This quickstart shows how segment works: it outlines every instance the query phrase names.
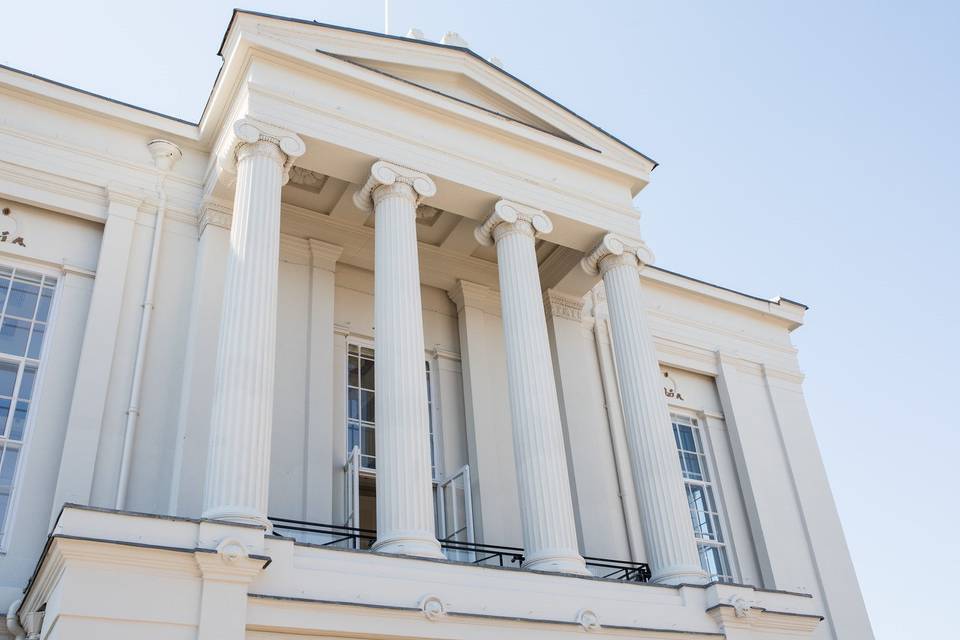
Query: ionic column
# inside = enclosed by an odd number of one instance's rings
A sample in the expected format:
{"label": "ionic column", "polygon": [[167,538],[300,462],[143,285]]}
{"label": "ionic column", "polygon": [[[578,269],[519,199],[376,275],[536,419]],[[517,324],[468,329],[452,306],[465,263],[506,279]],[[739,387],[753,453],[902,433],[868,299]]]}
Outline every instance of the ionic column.
{"label": "ionic column", "polygon": [[353,196],[357,207],[375,212],[375,274],[374,316],[375,338],[377,539],[372,549],[383,552],[428,557],[443,557],[435,532],[432,486],[422,310],[416,227],[417,206],[420,198],[433,195],[437,188],[428,175],[382,161],[373,164],[367,183]]}
{"label": "ionic column", "polygon": [[559,407],[550,351],[534,242],[536,233],[550,233],[553,225],[543,212],[520,204],[501,200],[495,206],[494,212],[475,232],[476,240],[485,245],[496,243],[508,376],[509,393],[525,555],[524,567],[537,570],[583,574],[589,574],[579,553]]}
{"label": "ionic column", "polygon": [[706,577],[701,568],[668,409],[663,393],[659,366],[643,307],[638,268],[651,261],[652,255],[644,243],[608,234],[582,262],[584,270],[593,275],[602,274],[609,313],[632,472],[640,509],[642,531],[654,582],[673,584],[704,582]]}
{"label": "ionic column", "polygon": [[305,151],[304,142],[293,133],[245,118],[233,126],[238,142],[235,152],[237,178],[219,338],[203,511],[203,517],[268,526],[267,511],[274,385],[281,192],[290,164]]}

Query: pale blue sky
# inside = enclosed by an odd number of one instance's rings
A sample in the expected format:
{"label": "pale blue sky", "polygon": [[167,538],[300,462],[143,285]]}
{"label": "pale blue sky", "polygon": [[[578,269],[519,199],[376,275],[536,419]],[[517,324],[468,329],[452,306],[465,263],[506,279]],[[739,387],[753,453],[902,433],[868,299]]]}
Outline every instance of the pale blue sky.
{"label": "pale blue sky", "polygon": [[[960,4],[925,2],[573,2],[391,0],[391,31],[402,34],[413,25],[435,39],[450,29],[458,32],[483,56],[497,55],[512,73],[661,162],[652,183],[635,201],[644,212],[643,232],[663,267],[764,297],[780,294],[811,305],[806,326],[793,334],[807,378],[805,388],[816,431],[878,639],[946,637],[946,619],[953,616],[960,562],[952,544],[960,523],[955,509],[960,425],[951,398],[960,391],[956,329],[958,314],[960,178],[956,156],[960,143]],[[220,63],[215,54],[234,4],[220,1],[8,2],[3,2],[0,62],[107,96],[191,120],[198,119]],[[382,31],[384,0],[320,1],[250,1],[244,8]]]}

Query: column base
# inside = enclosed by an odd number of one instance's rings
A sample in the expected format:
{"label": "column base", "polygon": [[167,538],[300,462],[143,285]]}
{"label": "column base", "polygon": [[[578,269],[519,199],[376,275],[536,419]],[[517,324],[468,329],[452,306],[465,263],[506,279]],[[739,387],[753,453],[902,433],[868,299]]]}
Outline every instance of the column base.
{"label": "column base", "polygon": [[554,552],[546,551],[525,559],[522,568],[530,570],[588,576],[593,575],[586,567],[585,562],[581,556],[567,552]]}
{"label": "column base", "polygon": [[400,534],[382,538],[378,538],[370,549],[375,552],[438,559],[446,559],[439,543],[435,538],[418,535],[407,535]]}
{"label": "column base", "polygon": [[674,585],[685,584],[701,585],[707,582],[708,578],[704,571],[698,567],[680,566],[682,567],[673,567],[660,571],[656,571],[650,580],[651,583],[658,584]]}
{"label": "column base", "polygon": [[272,525],[269,521],[266,516],[251,509],[247,509],[240,507],[218,507],[204,510],[201,517],[206,520],[214,520],[225,521],[239,524],[256,526],[265,528],[268,532],[272,531]]}

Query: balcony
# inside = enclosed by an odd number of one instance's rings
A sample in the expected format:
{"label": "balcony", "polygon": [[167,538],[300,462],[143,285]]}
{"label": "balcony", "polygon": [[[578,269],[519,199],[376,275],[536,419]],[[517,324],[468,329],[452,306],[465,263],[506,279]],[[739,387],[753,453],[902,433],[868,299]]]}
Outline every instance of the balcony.
{"label": "balcony", "polygon": [[[362,550],[370,549],[378,534],[375,530],[270,517],[275,534],[291,538],[298,543],[320,547]],[[478,565],[521,568],[524,560],[523,549],[518,547],[485,544],[456,540],[458,532],[446,538],[439,540],[445,556],[449,562]],[[586,565],[594,577],[631,582],[647,582],[651,576],[648,564],[613,559],[585,556]]]}

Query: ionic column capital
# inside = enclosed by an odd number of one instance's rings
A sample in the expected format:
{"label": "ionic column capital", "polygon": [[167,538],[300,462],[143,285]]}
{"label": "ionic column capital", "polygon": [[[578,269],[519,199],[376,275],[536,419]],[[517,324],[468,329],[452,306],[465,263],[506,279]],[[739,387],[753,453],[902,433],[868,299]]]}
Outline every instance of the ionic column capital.
{"label": "ionic column capital", "polygon": [[305,144],[301,138],[293,132],[281,127],[250,118],[244,118],[235,122],[233,126],[233,133],[237,140],[231,155],[234,166],[241,157],[252,155],[261,155],[272,158],[282,165],[285,184],[289,176],[289,171],[294,161],[304,153],[306,149]]}
{"label": "ionic column capital", "polygon": [[397,191],[408,193],[416,205],[424,198],[433,196],[436,192],[436,185],[430,176],[424,173],[382,160],[379,160],[372,165],[370,175],[363,186],[353,196],[354,204],[363,211],[371,211],[374,206],[374,193],[382,187],[401,185]]}
{"label": "ionic column capital", "polygon": [[653,262],[654,258],[652,251],[642,240],[629,238],[608,232],[594,249],[581,260],[581,266],[588,275],[602,275],[612,268],[617,266],[628,265],[640,268]]}
{"label": "ionic column capital", "polygon": [[494,212],[479,226],[474,231],[475,238],[481,245],[488,246],[508,234],[514,232],[522,233],[531,237],[550,233],[553,229],[553,225],[550,219],[543,211],[530,206],[506,200],[499,200],[494,207]]}

